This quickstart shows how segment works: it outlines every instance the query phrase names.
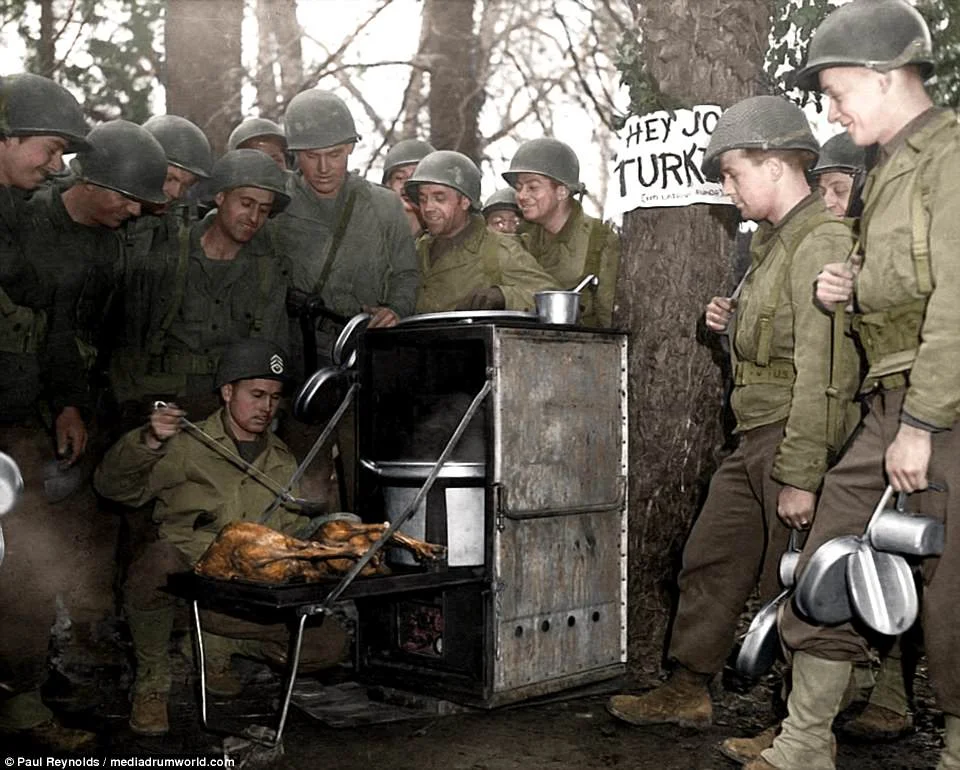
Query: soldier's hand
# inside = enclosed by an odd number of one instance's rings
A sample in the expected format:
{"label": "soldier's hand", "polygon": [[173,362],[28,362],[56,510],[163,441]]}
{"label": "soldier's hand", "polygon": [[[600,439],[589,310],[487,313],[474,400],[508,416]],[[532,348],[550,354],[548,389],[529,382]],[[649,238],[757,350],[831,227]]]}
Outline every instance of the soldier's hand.
{"label": "soldier's hand", "polygon": [[838,303],[847,306],[847,310],[852,310],[851,302],[853,295],[855,273],[853,269],[845,263],[832,263],[825,266],[818,275],[816,281],[816,298],[823,307],[829,308]]}
{"label": "soldier's hand", "polygon": [[152,449],[159,449],[161,445],[182,430],[181,418],[185,417],[185,412],[175,404],[167,404],[156,407],[151,414],[145,438],[146,445]]}
{"label": "soldier's hand", "polygon": [[720,333],[725,332],[736,308],[736,301],[732,299],[723,297],[715,297],[707,304],[705,314],[706,324],[712,331]]}
{"label": "soldier's hand", "polygon": [[803,530],[807,529],[812,522],[815,513],[816,493],[789,486],[784,486],[778,495],[777,512],[780,519],[788,526],[794,529]]}
{"label": "soldier's hand", "polygon": [[382,306],[362,306],[362,310],[372,316],[367,328],[388,328],[396,325],[399,321],[399,317],[393,310],[388,307]]}
{"label": "soldier's hand", "polygon": [[77,407],[67,406],[58,415],[55,422],[55,427],[58,456],[68,465],[74,464],[84,452],[87,442],[87,429]]}
{"label": "soldier's hand", "polygon": [[931,433],[925,430],[901,423],[895,439],[888,447],[885,454],[885,468],[890,483],[896,491],[908,493],[928,488],[927,474],[932,451]]}
{"label": "soldier's hand", "polygon": [[458,310],[501,310],[505,309],[506,301],[503,293],[499,287],[494,286],[489,288],[475,289],[463,298],[456,308]]}

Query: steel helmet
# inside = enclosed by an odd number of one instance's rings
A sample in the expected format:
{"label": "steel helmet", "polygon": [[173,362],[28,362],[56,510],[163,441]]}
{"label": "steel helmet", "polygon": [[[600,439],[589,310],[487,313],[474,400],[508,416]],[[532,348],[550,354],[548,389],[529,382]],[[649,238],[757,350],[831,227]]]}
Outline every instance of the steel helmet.
{"label": "steel helmet", "polygon": [[846,131],[827,140],[822,147],[816,166],[810,172],[815,175],[833,171],[854,173],[866,171],[866,148],[857,146]]}
{"label": "steel helmet", "polygon": [[162,147],[150,132],[131,122],[123,120],[114,120],[94,127],[86,137],[90,148],[78,153],[71,164],[79,179],[112,190],[132,199],[158,205],[166,202],[163,186],[166,178],[168,161]]}
{"label": "steel helmet", "polygon": [[497,189],[484,203],[482,208],[482,212],[485,216],[497,210],[512,210],[520,216],[521,212],[516,200],[516,195],[515,190],[511,187]]}
{"label": "steel helmet", "polygon": [[175,115],[159,115],[148,119],[143,125],[160,143],[166,154],[168,164],[179,167],[203,179],[209,178],[213,163],[211,147],[207,138],[200,128],[185,118]]}
{"label": "steel helmet", "polygon": [[288,356],[282,348],[269,340],[261,338],[245,338],[231,344],[223,351],[215,380],[215,386],[218,390],[223,385],[246,379],[271,379],[286,383],[290,381]]}
{"label": "steel helmet", "polygon": [[390,175],[396,168],[408,165],[416,165],[425,157],[436,150],[429,142],[416,139],[407,139],[399,142],[390,149],[385,156],[382,180],[382,184],[387,184]]}
{"label": "steel helmet", "polygon": [[64,88],[50,79],[29,73],[0,77],[0,102],[5,120],[3,134],[16,137],[47,135],[60,136],[68,141],[66,153],[74,153],[86,148],[86,137],[89,131],[80,106],[76,99]]}
{"label": "steel helmet", "polygon": [[473,207],[478,207],[481,190],[481,172],[473,161],[465,155],[455,151],[442,150],[432,152],[419,162],[413,174],[404,184],[404,190],[408,197],[415,202],[419,201],[419,184],[437,184],[449,187],[457,191],[469,199]]}
{"label": "steel helmet", "polygon": [[579,180],[579,162],[577,156],[570,146],[556,139],[545,137],[525,142],[518,148],[511,161],[509,170],[501,175],[511,187],[516,188],[519,173],[532,173],[546,176],[566,186],[574,193],[582,193],[586,189]]}
{"label": "steel helmet", "polygon": [[285,189],[286,175],[269,156],[257,150],[247,149],[230,150],[216,162],[214,167],[209,189],[210,196],[239,187],[254,187],[275,193],[271,214],[273,216],[285,209],[290,199]]}
{"label": "steel helmet", "polygon": [[360,137],[357,133],[354,120],[346,104],[332,92],[315,89],[309,89],[298,94],[292,98],[286,109],[283,120],[289,150],[294,151],[321,149],[358,141]]}
{"label": "steel helmet", "polygon": [[742,100],[723,112],[710,139],[701,167],[705,177],[710,180],[720,180],[720,158],[724,152],[735,149],[783,150],[805,150],[812,153],[814,161],[819,154],[819,145],[802,110],[796,105],[780,97],[772,96],[756,96]]}
{"label": "steel helmet", "polygon": [[831,67],[858,66],[886,72],[912,64],[918,64],[924,79],[930,78],[934,71],[931,36],[926,23],[918,11],[903,0],[854,0],[830,13],[817,29],[810,42],[805,65],[793,75],[794,85],[805,90],[819,90],[818,72]]}
{"label": "steel helmet", "polygon": [[286,137],[280,125],[266,118],[253,117],[245,119],[233,129],[228,139],[227,146],[228,151],[239,149],[242,144],[252,139],[263,137],[273,137],[279,139],[285,148],[287,144]]}

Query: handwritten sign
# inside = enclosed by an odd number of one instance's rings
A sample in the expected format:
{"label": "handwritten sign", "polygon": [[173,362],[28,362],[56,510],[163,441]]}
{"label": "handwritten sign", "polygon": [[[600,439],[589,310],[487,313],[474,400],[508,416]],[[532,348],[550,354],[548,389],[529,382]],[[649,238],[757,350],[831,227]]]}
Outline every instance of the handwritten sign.
{"label": "handwritten sign", "polygon": [[700,105],[690,109],[655,112],[641,116],[630,116],[619,134],[618,149],[613,166],[608,205],[613,214],[621,214],[640,207],[663,207],[686,206],[696,203],[731,204],[730,198],[723,195],[720,184],[706,181],[700,169],[704,153],[723,109],[715,105]]}

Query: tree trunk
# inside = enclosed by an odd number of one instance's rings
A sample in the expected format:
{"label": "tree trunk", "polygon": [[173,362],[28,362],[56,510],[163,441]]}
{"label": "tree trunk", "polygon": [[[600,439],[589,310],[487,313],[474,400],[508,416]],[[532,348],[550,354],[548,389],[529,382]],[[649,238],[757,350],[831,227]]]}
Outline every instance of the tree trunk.
{"label": "tree trunk", "polygon": [[[303,74],[301,37],[302,31],[297,18],[297,0],[257,0],[258,42],[258,58],[256,82],[257,92],[257,103],[261,116],[275,120],[279,119],[284,105],[300,90]],[[275,64],[279,64],[279,74],[275,70]]]}
{"label": "tree trunk", "polygon": [[473,15],[476,0],[426,0],[423,12],[429,35],[427,48],[430,62],[430,81],[429,108],[432,144],[439,149],[455,150],[465,154],[476,162],[480,162],[478,119],[484,96],[482,84],[477,79],[477,58],[478,44]]}
{"label": "tree trunk", "polygon": [[40,19],[39,38],[37,46],[37,74],[53,79],[56,68],[55,33],[55,20],[53,8],[53,0],[40,0]]}
{"label": "tree trunk", "polygon": [[[721,417],[722,385],[715,335],[702,334],[702,311],[709,297],[730,292],[737,212],[730,207],[697,205],[683,208],[639,209],[624,217],[622,265],[618,291],[618,323],[631,331],[630,376],[630,657],[636,674],[656,673],[663,656],[680,554],[692,520],[703,500],[722,440]],[[770,0],[675,0],[637,4],[646,66],[668,101],[687,105],[717,103],[723,107],[759,92],[769,29]]]}
{"label": "tree trunk", "polygon": [[211,143],[215,156],[224,153],[230,132],[240,120],[241,90],[243,73],[241,61],[241,27],[243,12],[243,0],[168,0],[165,30],[166,52],[166,112],[186,117],[203,129]]}

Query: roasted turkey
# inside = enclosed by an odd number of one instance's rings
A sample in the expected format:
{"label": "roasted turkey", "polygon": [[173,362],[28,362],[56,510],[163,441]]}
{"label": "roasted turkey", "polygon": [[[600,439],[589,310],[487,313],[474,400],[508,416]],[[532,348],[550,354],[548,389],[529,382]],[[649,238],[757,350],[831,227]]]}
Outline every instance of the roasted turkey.
{"label": "roasted turkey", "polygon": [[[366,524],[343,520],[333,520],[319,527],[311,540],[300,540],[254,522],[233,522],[225,525],[193,568],[197,574],[220,579],[238,579],[275,584],[297,580],[314,581],[346,573],[386,530],[388,524]],[[386,547],[402,547],[409,551],[419,560],[434,560],[443,556],[446,548],[411,538],[396,532]],[[376,554],[359,574],[366,575],[381,574],[388,571],[382,560],[382,551]]]}

